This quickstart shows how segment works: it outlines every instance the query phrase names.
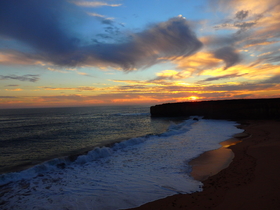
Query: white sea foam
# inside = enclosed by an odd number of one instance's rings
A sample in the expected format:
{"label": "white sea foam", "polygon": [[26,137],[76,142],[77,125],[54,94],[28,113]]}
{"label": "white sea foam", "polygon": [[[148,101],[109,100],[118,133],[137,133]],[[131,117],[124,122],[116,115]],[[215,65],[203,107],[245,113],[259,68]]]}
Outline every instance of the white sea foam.
{"label": "white sea foam", "polygon": [[234,122],[214,120],[206,120],[202,119],[197,121],[190,119],[178,125],[174,124],[170,126],[169,131],[164,134],[155,136],[152,135],[133,139],[118,143],[111,147],[98,148],[85,155],[78,157],[75,162],[70,162],[66,159],[57,159],[21,172],[3,175],[1,180],[2,184],[10,182],[9,184],[0,188],[5,192],[1,199],[2,199],[4,209],[101,209],[115,209],[136,207],[144,203],[178,193],[190,193],[196,191],[201,191],[202,183],[193,179],[188,175],[191,169],[186,163],[191,159],[208,150],[212,150],[220,147],[219,143],[242,131],[236,128]]}

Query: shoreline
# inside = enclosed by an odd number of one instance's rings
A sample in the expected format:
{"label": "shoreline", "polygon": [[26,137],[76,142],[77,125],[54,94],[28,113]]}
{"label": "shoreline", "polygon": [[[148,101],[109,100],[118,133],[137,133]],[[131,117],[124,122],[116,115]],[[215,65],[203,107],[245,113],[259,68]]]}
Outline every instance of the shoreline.
{"label": "shoreline", "polygon": [[252,209],[259,210],[267,209],[272,210],[280,209],[280,195],[279,191],[280,187],[280,170],[279,166],[280,156],[280,121],[272,120],[244,120],[240,127],[251,136],[243,138],[242,142],[230,147],[234,154],[233,160],[228,167],[222,170],[215,175],[209,177],[203,181],[203,191],[190,194],[178,194],[148,203],[133,209],[142,210],[150,210],[155,209],[159,210],[180,209],[193,209],[198,210],[207,209],[224,210],[222,209],[233,210],[237,209],[242,210]]}
{"label": "shoreline", "polygon": [[192,170],[190,174],[195,180],[203,181],[207,179],[211,176],[215,175],[221,171],[222,170],[228,167],[232,161],[234,157],[234,153],[233,152],[229,147],[233,145],[235,145],[243,141],[240,140],[249,136],[250,135],[244,132],[235,135],[231,138],[220,143],[221,147],[217,149],[204,152],[199,156],[191,160],[188,164],[192,166]]}

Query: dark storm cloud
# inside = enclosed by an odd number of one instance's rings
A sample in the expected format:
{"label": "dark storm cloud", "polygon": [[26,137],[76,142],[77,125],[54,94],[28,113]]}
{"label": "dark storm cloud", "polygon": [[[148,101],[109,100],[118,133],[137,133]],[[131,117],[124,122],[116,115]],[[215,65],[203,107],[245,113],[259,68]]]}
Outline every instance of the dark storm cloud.
{"label": "dark storm cloud", "polygon": [[98,43],[90,46],[78,47],[70,53],[66,54],[62,54],[53,59],[47,60],[60,65],[80,65],[87,64],[85,65],[109,66],[119,68],[121,68],[126,71],[131,71],[140,68],[148,67],[159,62],[159,58],[165,57],[167,60],[169,57],[184,56],[188,56],[194,53],[201,48],[202,44],[197,38],[188,25],[188,21],[181,17],[176,17],[168,20],[168,21],[153,25],[147,29],[140,33],[132,34],[126,42],[116,43]]}
{"label": "dark storm cloud", "polygon": [[232,47],[226,46],[228,47],[223,47],[217,50],[213,53],[216,58],[221,59],[225,62],[226,66],[225,64],[224,70],[225,70],[230,67],[234,65],[240,61],[240,56],[236,50]]}
{"label": "dark storm cloud", "polygon": [[239,20],[243,20],[244,19],[248,16],[249,12],[248,10],[242,10],[237,12],[235,17]]}
{"label": "dark storm cloud", "polygon": [[263,81],[262,83],[268,84],[266,83],[271,84],[280,84],[280,75],[276,75],[268,79]]}
{"label": "dark storm cloud", "polygon": [[71,39],[64,31],[60,24],[61,12],[60,14],[62,8],[66,9],[67,3],[61,0],[23,0],[9,0],[7,1],[0,1],[0,35],[10,38],[18,40],[27,44],[39,51],[43,53],[65,53],[74,48],[75,39]]}
{"label": "dark storm cloud", "polygon": [[14,85],[10,84],[12,85],[6,85],[6,87],[18,87],[20,85]]}
{"label": "dark storm cloud", "polygon": [[253,27],[256,23],[257,22],[248,21],[250,22],[238,22],[233,25],[237,28],[239,28],[239,31],[236,33],[240,33],[245,31]]}
{"label": "dark storm cloud", "polygon": [[208,78],[204,80],[199,81],[198,83],[208,82],[213,81],[224,79],[233,78],[239,77],[247,74],[240,74],[242,75],[236,74],[230,74],[226,75],[220,76]]}
{"label": "dark storm cloud", "polygon": [[7,76],[0,75],[0,80],[11,80],[9,79],[23,81],[35,82],[39,80],[39,75],[27,74],[28,75],[19,76],[15,75],[11,75]]}
{"label": "dark storm cloud", "polygon": [[188,24],[188,21],[181,17],[176,17],[168,20],[168,21],[153,25],[141,33],[131,34],[130,40],[126,42],[118,44],[100,44],[97,46],[90,46],[86,48],[84,52],[91,57],[91,59],[98,63],[106,65],[117,66],[127,71],[137,68],[145,68],[159,62],[158,58],[164,57],[187,56],[191,55],[201,48],[202,44],[191,30]]}
{"label": "dark storm cloud", "polygon": [[[50,62],[56,65],[65,66],[90,65],[95,66],[109,66],[119,68],[128,71],[138,68],[144,68],[158,62],[159,58],[164,57],[187,56],[196,52],[202,45],[190,28],[187,20],[182,17],[178,17],[172,18],[167,21],[152,26],[140,33],[133,34],[125,41],[118,43],[107,43],[95,42],[95,44],[85,46],[81,46],[82,40],[70,34],[69,23],[65,23],[66,19],[62,16],[66,10],[79,11],[79,8],[75,5],[62,0],[10,0],[8,1],[0,1],[0,36],[17,40],[26,44],[32,48],[35,53],[25,53],[29,58],[46,62]],[[111,25],[112,21],[109,20],[102,23],[107,25]]]}
{"label": "dark storm cloud", "polygon": [[111,21],[113,20],[103,18],[101,21],[101,23],[108,25],[113,25],[114,21]]}
{"label": "dark storm cloud", "polygon": [[[241,24],[239,28],[237,28],[234,26],[236,29],[240,29],[235,33],[227,34],[217,34],[205,37],[203,41],[203,43],[206,45],[204,46],[210,50],[213,49],[223,48],[224,47],[229,47],[233,48],[238,49],[242,48],[257,38],[255,37],[253,31],[245,30],[242,29],[243,28],[241,27],[246,28],[246,22],[243,26],[241,22],[240,24]],[[238,33],[241,29],[243,30],[242,33]],[[261,39],[259,36],[258,40]]]}
{"label": "dark storm cloud", "polygon": [[271,54],[265,55],[261,57],[261,59],[267,61],[265,62],[269,62],[278,63],[280,60],[280,53],[278,49],[276,50],[271,52]]}
{"label": "dark storm cloud", "polygon": [[241,90],[245,91],[246,90],[253,91],[260,90],[264,90],[275,86],[271,84],[258,84],[242,83],[243,84],[235,85],[215,85],[207,87],[207,90],[210,91],[237,91]]}

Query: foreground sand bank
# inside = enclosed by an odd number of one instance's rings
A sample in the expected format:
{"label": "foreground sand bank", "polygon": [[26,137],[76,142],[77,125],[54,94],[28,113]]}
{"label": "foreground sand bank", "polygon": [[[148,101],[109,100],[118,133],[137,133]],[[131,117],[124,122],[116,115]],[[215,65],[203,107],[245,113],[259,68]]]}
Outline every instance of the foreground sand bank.
{"label": "foreground sand bank", "polygon": [[188,164],[192,166],[192,170],[191,175],[194,179],[201,181],[203,181],[207,179],[207,178],[216,174],[222,170],[228,167],[229,165],[232,161],[234,157],[234,153],[233,152],[229,147],[238,143],[242,141],[240,139],[250,136],[246,133],[241,133],[236,135],[232,138],[227,140],[220,143],[221,147],[218,149],[205,152],[198,157],[190,161]]}
{"label": "foreground sand bank", "polygon": [[228,167],[224,169],[217,174],[208,178],[207,180],[203,181],[204,186],[203,191],[185,195],[175,195],[149,203],[134,209],[141,210],[157,210],[180,209],[193,209],[198,210],[202,209],[229,210],[246,210],[250,209],[259,210],[273,210],[280,209],[280,125],[280,121],[270,120],[256,120],[252,121],[245,121],[243,128],[250,136],[246,138],[240,143],[230,147],[234,153],[235,157]]}

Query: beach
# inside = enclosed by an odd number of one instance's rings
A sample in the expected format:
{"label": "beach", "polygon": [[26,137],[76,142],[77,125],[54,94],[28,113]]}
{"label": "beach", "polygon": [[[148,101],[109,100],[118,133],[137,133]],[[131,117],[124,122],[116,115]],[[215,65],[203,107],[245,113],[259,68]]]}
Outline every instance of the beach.
{"label": "beach", "polygon": [[[176,194],[186,194],[202,191],[202,182],[194,179],[190,174],[192,167],[189,162],[205,152],[220,148],[220,143],[243,130],[236,128],[239,124],[235,121],[204,119],[197,117],[191,117],[185,120],[179,119],[151,118],[148,112],[148,107],[110,107],[105,108],[91,107],[86,108],[47,109],[19,110],[12,110],[1,116],[2,121],[1,125],[6,134],[0,137],[3,145],[1,163],[4,171],[6,170],[5,165],[10,165],[15,159],[22,163],[28,158],[32,158],[28,168],[21,171],[0,174],[0,209],[41,209],[42,205],[46,209],[94,209],[111,210],[132,208]],[[65,150],[69,155],[56,158],[52,158],[40,163],[41,158],[37,158],[36,153],[58,155],[61,153],[56,148]],[[76,148],[80,145],[87,145],[92,140],[87,152],[77,154],[67,148]],[[111,139],[116,139],[116,143],[111,143]],[[23,150],[29,146],[33,146],[28,150]],[[16,128],[17,135],[12,134]],[[120,141],[121,134],[125,139]],[[38,162],[32,166],[33,161]],[[16,148],[22,148],[19,152]],[[98,147],[99,143],[104,146]],[[229,152],[229,157],[233,156]],[[193,171],[203,171],[198,169]],[[109,141],[110,145],[106,145]]]}
{"label": "beach", "polygon": [[[240,126],[244,131],[244,135],[236,136],[236,141],[242,138],[242,142],[236,144],[229,147],[234,152],[234,157],[231,163],[227,167],[216,174],[207,178],[203,182],[203,191],[190,194],[179,194],[145,204],[135,209],[140,210],[159,209],[193,209],[198,210],[202,209],[229,210],[245,210],[249,209],[260,210],[272,210],[280,209],[280,179],[279,181],[280,173],[279,161],[280,159],[280,121],[272,120],[243,120]],[[204,179],[206,176],[197,176],[196,179]],[[194,169],[193,172],[198,172],[202,169]],[[203,161],[203,157],[199,157],[198,160]]]}

